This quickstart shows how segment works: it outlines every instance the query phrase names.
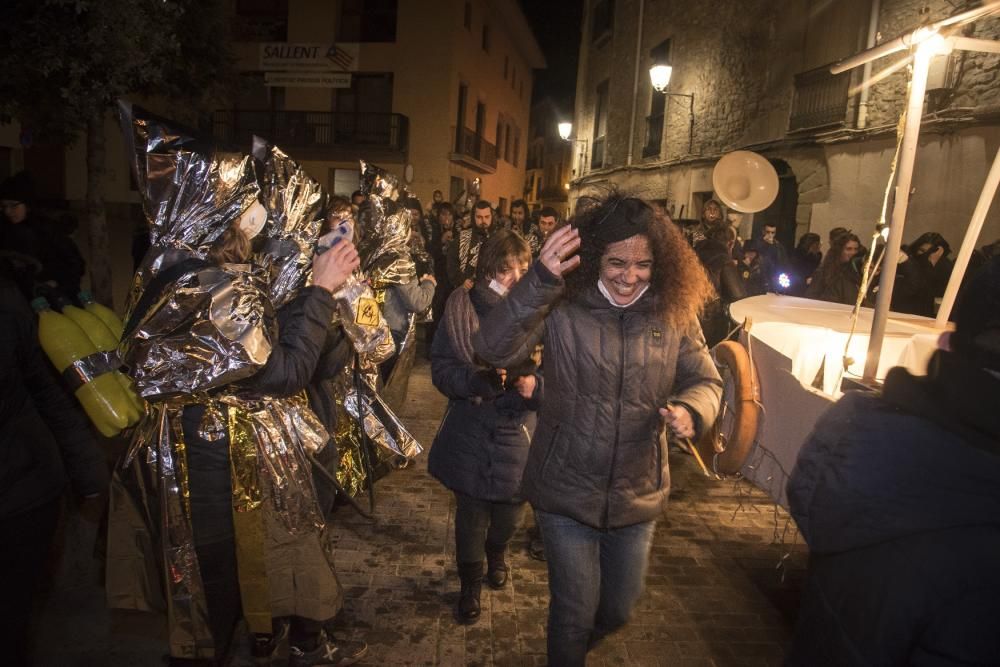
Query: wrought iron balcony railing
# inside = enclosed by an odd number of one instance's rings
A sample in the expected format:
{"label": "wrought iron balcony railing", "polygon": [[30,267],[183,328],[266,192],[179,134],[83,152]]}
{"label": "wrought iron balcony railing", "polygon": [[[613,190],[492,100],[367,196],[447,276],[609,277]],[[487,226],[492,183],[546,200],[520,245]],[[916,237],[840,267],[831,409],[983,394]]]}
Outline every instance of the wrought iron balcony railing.
{"label": "wrought iron balcony railing", "polygon": [[475,162],[470,162],[469,165],[481,171],[494,172],[497,166],[497,147],[487,141],[480,135],[473,131],[463,127],[456,132],[455,150],[452,154],[452,160],[466,162],[470,159]]}
{"label": "wrought iron balcony railing", "polygon": [[850,83],[850,72],[834,75],[829,72],[829,65],[797,74],[794,80],[794,95],[789,125],[789,132],[832,126],[842,125],[847,121],[848,105],[848,91]]}
{"label": "wrought iron balcony railing", "polygon": [[326,148],[364,148],[406,153],[408,146],[408,117],[393,113],[231,110],[217,110],[214,116],[214,136],[225,142],[247,144],[255,134],[282,146],[319,150]]}

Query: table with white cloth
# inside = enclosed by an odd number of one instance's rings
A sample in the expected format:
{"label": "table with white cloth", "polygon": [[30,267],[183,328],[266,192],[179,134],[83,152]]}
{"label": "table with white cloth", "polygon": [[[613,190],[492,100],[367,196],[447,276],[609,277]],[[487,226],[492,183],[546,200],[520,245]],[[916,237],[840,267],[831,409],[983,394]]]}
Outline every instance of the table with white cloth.
{"label": "table with white cloth", "polygon": [[[768,294],[737,301],[730,306],[730,314],[735,321],[750,323],[741,335],[741,342],[748,348],[760,382],[760,395],[763,408],[756,441],[743,469],[744,476],[769,494],[779,504],[786,507],[785,484],[795,462],[799,450],[821,413],[840,397],[842,378],[860,379],[864,369],[873,315],[872,309],[861,308],[852,336],[852,308],[846,305],[781,295]],[[943,331],[931,318],[890,312],[876,377],[881,382],[889,368],[900,365],[913,373],[922,375]],[[845,371],[845,355],[849,362]]]}

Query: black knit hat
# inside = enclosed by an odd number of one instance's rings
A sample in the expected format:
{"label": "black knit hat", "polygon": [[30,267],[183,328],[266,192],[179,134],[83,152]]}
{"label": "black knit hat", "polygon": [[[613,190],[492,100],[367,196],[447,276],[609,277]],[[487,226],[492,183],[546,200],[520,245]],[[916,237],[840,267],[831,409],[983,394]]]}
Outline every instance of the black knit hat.
{"label": "black knit hat", "polygon": [[1000,371],[1000,255],[982,267],[973,275],[961,293],[955,312],[956,330],[950,340],[951,347],[956,353],[966,357],[985,368]]}

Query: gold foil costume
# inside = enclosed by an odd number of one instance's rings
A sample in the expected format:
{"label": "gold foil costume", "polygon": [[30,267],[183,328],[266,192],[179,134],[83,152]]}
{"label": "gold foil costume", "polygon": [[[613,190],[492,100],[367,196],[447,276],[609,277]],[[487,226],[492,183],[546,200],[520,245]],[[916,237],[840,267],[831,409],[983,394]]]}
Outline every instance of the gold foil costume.
{"label": "gold foil costume", "polygon": [[[306,280],[325,197],[324,192],[278,149],[264,151],[264,184],[259,183],[252,158],[192,148],[194,141],[153,116],[123,106],[122,119],[150,226],[151,248],[137,274],[129,304],[129,328],[119,351],[141,393],[151,404],[143,421],[136,427],[129,450],[113,477],[110,508],[107,583],[109,607],[166,612],[172,656],[210,659],[215,651],[192,529],[187,450],[181,419],[185,406],[199,404],[207,407],[197,435],[211,441],[228,442],[232,479],[232,505],[243,612],[253,632],[271,632],[271,616],[300,615],[320,621],[333,617],[341,607],[342,593],[332,568],[332,553],[316,501],[308,453],[322,449],[330,438],[302,396],[274,397],[256,394],[248,380],[264,367],[277,341],[273,303],[285,303]],[[248,265],[208,266],[201,262],[164,284],[155,277],[182,261],[201,257],[222,231],[257,201],[270,208],[262,234],[265,252]]]}

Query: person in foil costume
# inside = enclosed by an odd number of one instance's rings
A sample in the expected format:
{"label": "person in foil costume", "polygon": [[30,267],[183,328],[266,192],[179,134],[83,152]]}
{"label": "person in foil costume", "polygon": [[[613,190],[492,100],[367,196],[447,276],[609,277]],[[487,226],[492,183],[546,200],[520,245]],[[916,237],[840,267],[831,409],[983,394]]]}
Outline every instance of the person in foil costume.
{"label": "person in foil costume", "polygon": [[310,458],[326,446],[329,436],[303,394],[327,342],[337,305],[337,295],[360,263],[357,252],[348,238],[321,254],[314,252],[328,196],[300,167],[275,147],[255,145],[254,156],[214,151],[157,118],[122,105],[122,120],[150,229],[151,247],[135,277],[120,354],[148,408],[112,481],[106,590],[110,607],[167,613],[171,664],[222,663],[237,621],[242,617],[255,638],[255,653],[284,658],[293,666],[352,664],[367,651],[364,643],[333,639],[325,629],[342,606],[342,591],[333,568],[332,549],[314,487]]}

